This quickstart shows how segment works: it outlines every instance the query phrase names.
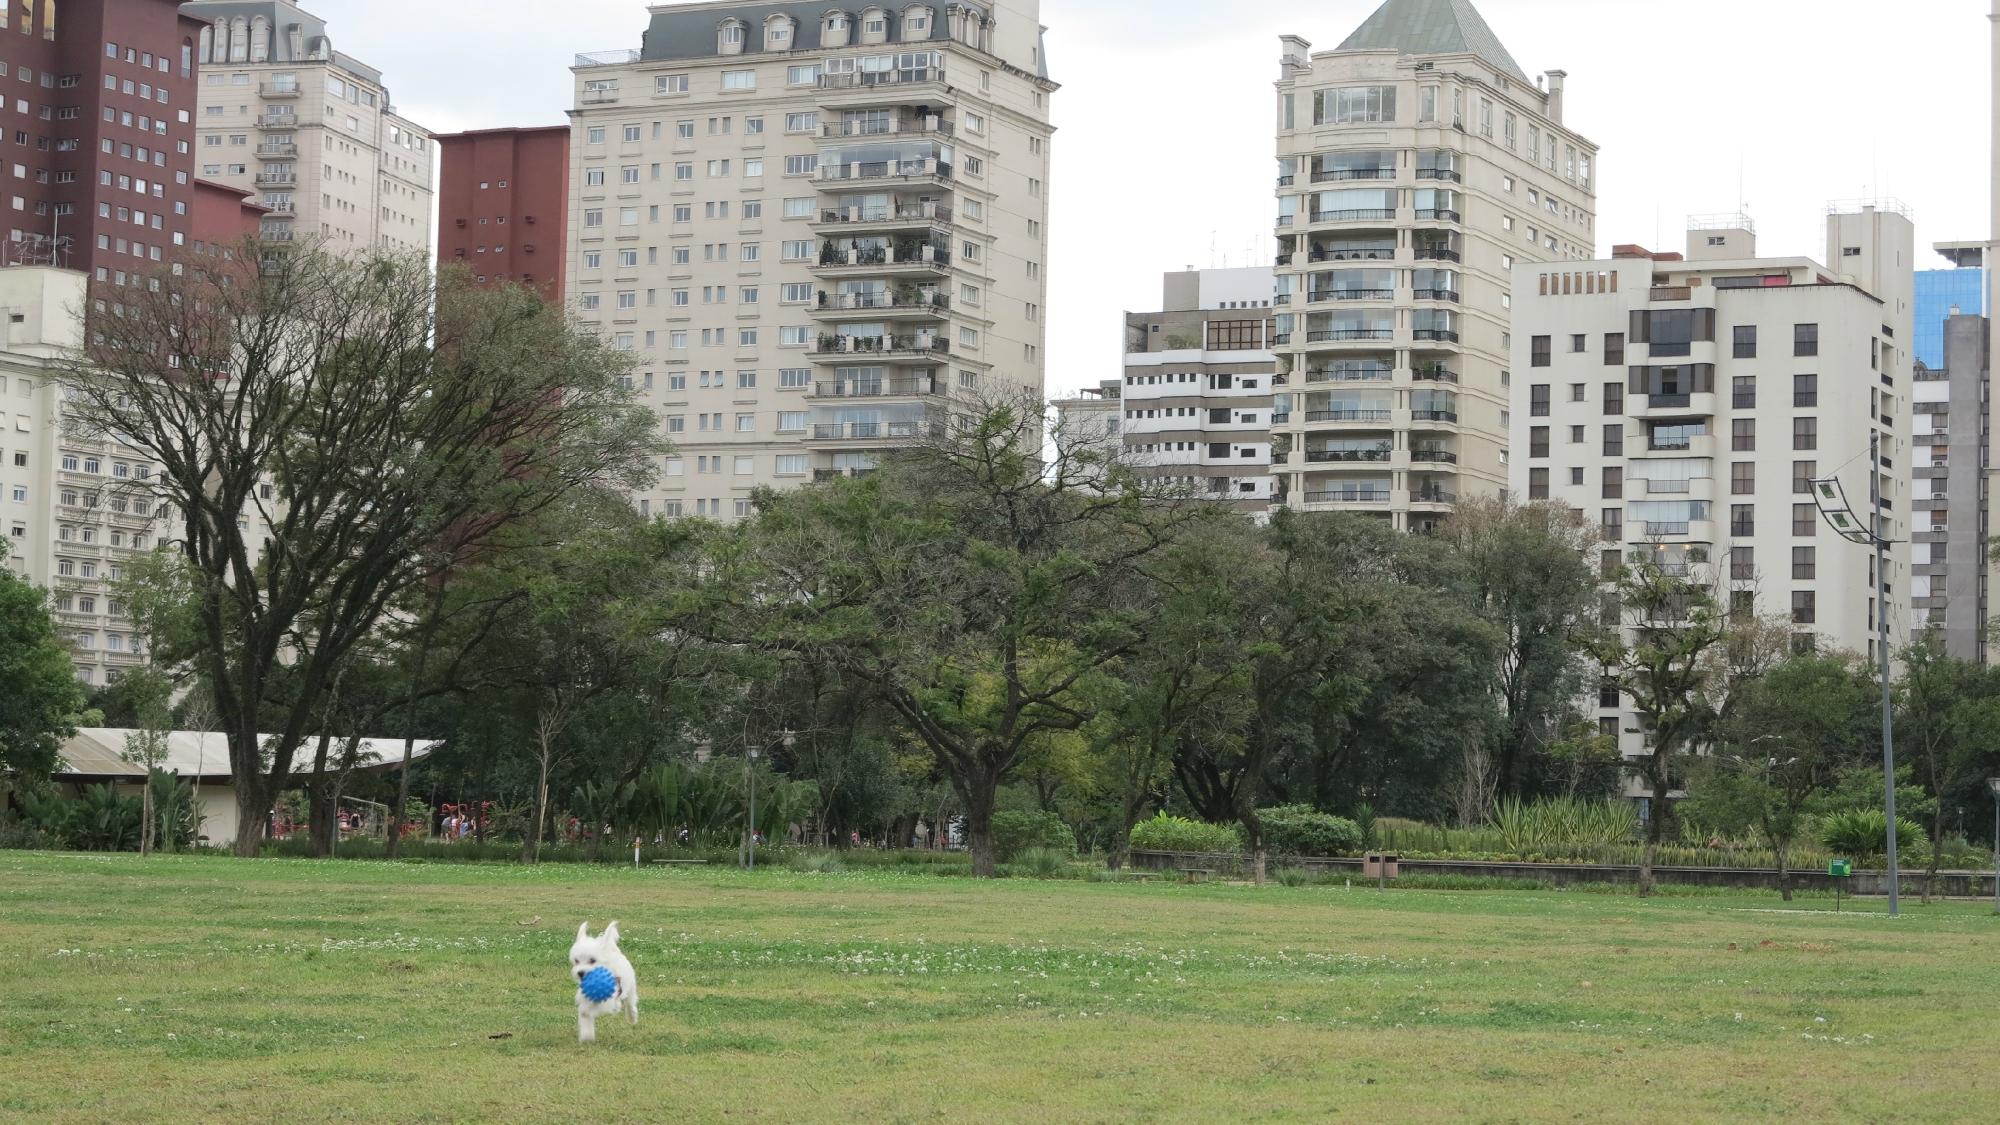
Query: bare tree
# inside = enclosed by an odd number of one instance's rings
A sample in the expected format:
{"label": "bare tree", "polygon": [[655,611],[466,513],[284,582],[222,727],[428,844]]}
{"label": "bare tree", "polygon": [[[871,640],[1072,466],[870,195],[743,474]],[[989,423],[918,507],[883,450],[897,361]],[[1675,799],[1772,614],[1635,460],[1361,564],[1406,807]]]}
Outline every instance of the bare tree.
{"label": "bare tree", "polygon": [[[625,360],[523,289],[473,290],[455,270],[436,280],[424,255],[348,255],[245,245],[235,255],[192,257],[140,285],[98,288],[89,311],[87,346],[67,367],[71,427],[92,438],[114,435],[158,466],[157,489],[177,511],[183,551],[194,571],[195,660],[227,739],[240,814],[237,854],[256,855],[269,811],[341,659],[381,624],[400,594],[492,549],[498,532],[585,485],[642,480],[651,461],[653,424],[623,386]],[[274,672],[292,665],[295,688],[274,700]],[[274,706],[276,731],[260,739],[259,707]]]}

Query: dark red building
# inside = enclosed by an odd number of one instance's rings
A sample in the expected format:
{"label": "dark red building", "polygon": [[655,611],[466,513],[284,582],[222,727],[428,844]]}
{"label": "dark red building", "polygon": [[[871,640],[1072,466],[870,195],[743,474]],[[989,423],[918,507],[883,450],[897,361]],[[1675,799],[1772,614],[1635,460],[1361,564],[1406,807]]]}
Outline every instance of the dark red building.
{"label": "dark red building", "polygon": [[3,129],[7,152],[0,173],[6,261],[55,264],[88,272],[99,281],[126,285],[169,261],[193,239],[196,46],[202,22],[181,15],[174,0],[12,0],[0,36],[0,81],[6,97],[30,107]]}
{"label": "dark red building", "polygon": [[263,217],[272,210],[257,201],[257,192],[198,177],[194,182],[191,233],[191,244],[194,252],[204,254],[233,249],[248,239],[259,236]]}
{"label": "dark red building", "polygon": [[565,275],[569,126],[481,130],[436,136],[441,162],[437,193],[440,265],[464,265],[481,282],[517,281],[537,287],[549,301],[561,301]]}

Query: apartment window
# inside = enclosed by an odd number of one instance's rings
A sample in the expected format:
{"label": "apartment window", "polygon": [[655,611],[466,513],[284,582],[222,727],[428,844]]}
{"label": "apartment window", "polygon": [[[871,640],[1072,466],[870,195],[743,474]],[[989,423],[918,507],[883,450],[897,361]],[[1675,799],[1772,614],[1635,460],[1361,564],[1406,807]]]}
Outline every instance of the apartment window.
{"label": "apartment window", "polygon": [[1817,506],[1811,503],[1799,504],[1794,503],[1792,513],[1792,535],[1799,537],[1816,537],[1817,521]]}
{"label": "apartment window", "polygon": [[1817,446],[1818,425],[1815,417],[1801,417],[1793,419],[1793,446],[1795,450],[1815,450]]}
{"label": "apartment window", "polygon": [[1621,499],[1623,494],[1622,466],[1606,466],[1601,471],[1601,499]]}
{"label": "apartment window", "polygon": [[622,140],[627,143],[639,143],[642,139],[642,133],[641,126],[637,124],[625,124],[622,129]]}
{"label": "apartment window", "polygon": [[1733,331],[1733,357],[1738,359],[1755,358],[1757,354],[1757,328],[1753,325],[1747,326],[1734,326]]}
{"label": "apartment window", "polygon": [[1812,490],[1811,482],[1816,476],[1816,461],[1793,461],[1793,468],[1792,489],[1795,494],[1810,494]]}
{"label": "apartment window", "polygon": [[1618,415],[1623,414],[1623,407],[1624,385],[1623,381],[1604,382],[1604,402],[1603,413],[1607,415]]}
{"label": "apartment window", "polygon": [[1396,91],[1395,86],[1365,86],[1314,91],[1314,125],[1394,122],[1396,115],[1395,109]]}
{"label": "apartment window", "polygon": [[735,430],[740,433],[755,432],[755,413],[737,413],[735,417]]}
{"label": "apartment window", "polygon": [[1792,550],[1792,577],[1796,580],[1811,580],[1816,578],[1816,548],[1812,546],[1794,546]]}
{"label": "apartment window", "polygon": [[1609,457],[1624,457],[1624,449],[1623,428],[1622,424],[1607,424],[1603,426],[1602,445],[1602,455]]}
{"label": "apartment window", "polygon": [[1731,522],[1730,527],[1732,536],[1753,536],[1755,531],[1754,504],[1731,504]]}
{"label": "apartment window", "polygon": [[1791,621],[1796,624],[1811,624],[1816,622],[1816,591],[1805,590],[1791,592]]}
{"label": "apartment window", "polygon": [[1734,462],[1731,467],[1731,491],[1733,495],[1755,495],[1755,462]]}
{"label": "apartment window", "polygon": [[756,70],[723,70],[721,77],[721,88],[726,91],[737,90],[754,90],[756,86]]}
{"label": "apartment window", "polygon": [[1534,417],[1547,417],[1550,413],[1550,386],[1546,384],[1536,384],[1531,386],[1530,414]]}
{"label": "apartment window", "polygon": [[1569,385],[1571,402],[1583,402],[1586,398],[1586,385],[1582,383],[1573,383]]}
{"label": "apartment window", "polygon": [[1601,538],[1606,541],[1622,541],[1622,508],[1607,508],[1601,510],[1600,527]]}
{"label": "apartment window", "polygon": [[812,132],[817,130],[819,125],[817,112],[808,111],[787,113],[785,127],[787,132]]}
{"label": "apartment window", "polygon": [[1754,549],[1750,546],[1734,546],[1730,549],[1729,568],[1729,576],[1732,581],[1755,581],[1755,575]]}
{"label": "apartment window", "polygon": [[1549,498],[1549,470],[1544,467],[1534,467],[1529,470],[1529,500],[1545,500]]}
{"label": "apartment window", "polygon": [[1624,364],[1624,349],[1625,337],[1623,333],[1606,333],[1604,337],[1604,363],[1608,366],[1617,366]]}
{"label": "apartment window", "polygon": [[1530,445],[1529,454],[1531,458],[1544,458],[1549,456],[1550,446],[1550,429],[1546,426],[1536,426],[1530,428]]}
{"label": "apartment window", "polygon": [[656,76],[656,94],[684,94],[689,92],[689,74],[669,74]]}
{"label": "apartment window", "polygon": [[1736,409],[1754,409],[1756,405],[1756,385],[1754,376],[1733,376],[1732,381],[1732,406]]}
{"label": "apartment window", "polygon": [[1818,355],[1819,327],[1815,322],[1811,324],[1794,324],[1794,355],[1798,357],[1813,356]]}
{"label": "apartment window", "polygon": [[789,155],[785,157],[785,174],[790,175],[808,175],[816,171],[818,166],[818,154],[805,154],[803,155]]}
{"label": "apartment window", "polygon": [[1582,425],[1572,425],[1569,429],[1569,442],[1572,444],[1583,444],[1586,439],[1586,427]]}
{"label": "apartment window", "polygon": [[1731,423],[1732,429],[1732,451],[1756,451],[1756,424],[1754,419],[1733,419]]}
{"label": "apartment window", "polygon": [[1793,376],[1793,407],[1817,407],[1817,374],[1801,374]]}
{"label": "apartment window", "polygon": [[811,370],[807,368],[780,369],[780,387],[791,389],[803,388],[809,386],[811,381]]}
{"label": "apartment window", "polygon": [[1532,338],[1531,345],[1531,367],[1548,367],[1551,363],[1551,336],[1537,335]]}
{"label": "apartment window", "polygon": [[1584,469],[1579,466],[1570,468],[1570,478],[1569,483],[1573,486],[1582,486],[1584,482]]}
{"label": "apartment window", "polygon": [[781,433],[803,432],[807,427],[808,411],[782,411],[777,414],[776,430]]}

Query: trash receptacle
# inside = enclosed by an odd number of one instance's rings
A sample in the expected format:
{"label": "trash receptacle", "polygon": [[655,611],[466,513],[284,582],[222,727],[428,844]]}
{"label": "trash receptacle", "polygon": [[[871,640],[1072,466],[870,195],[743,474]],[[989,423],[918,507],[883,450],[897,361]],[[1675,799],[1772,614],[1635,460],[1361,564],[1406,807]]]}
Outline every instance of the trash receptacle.
{"label": "trash receptacle", "polygon": [[1398,876],[1399,856],[1391,853],[1365,853],[1362,872],[1364,877],[1373,878],[1394,878]]}

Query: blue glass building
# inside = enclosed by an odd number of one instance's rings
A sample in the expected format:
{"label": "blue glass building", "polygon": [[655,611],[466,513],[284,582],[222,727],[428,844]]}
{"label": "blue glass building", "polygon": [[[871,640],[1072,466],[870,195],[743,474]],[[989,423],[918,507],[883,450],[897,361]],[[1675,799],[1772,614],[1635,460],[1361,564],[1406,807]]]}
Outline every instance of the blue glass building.
{"label": "blue glass building", "polygon": [[1933,369],[1942,369],[1944,365],[1943,323],[1955,305],[1962,314],[1977,315],[1984,314],[1984,268],[1958,268],[1952,269],[1922,270],[1915,273],[1915,297],[1913,354],[1918,361]]}

